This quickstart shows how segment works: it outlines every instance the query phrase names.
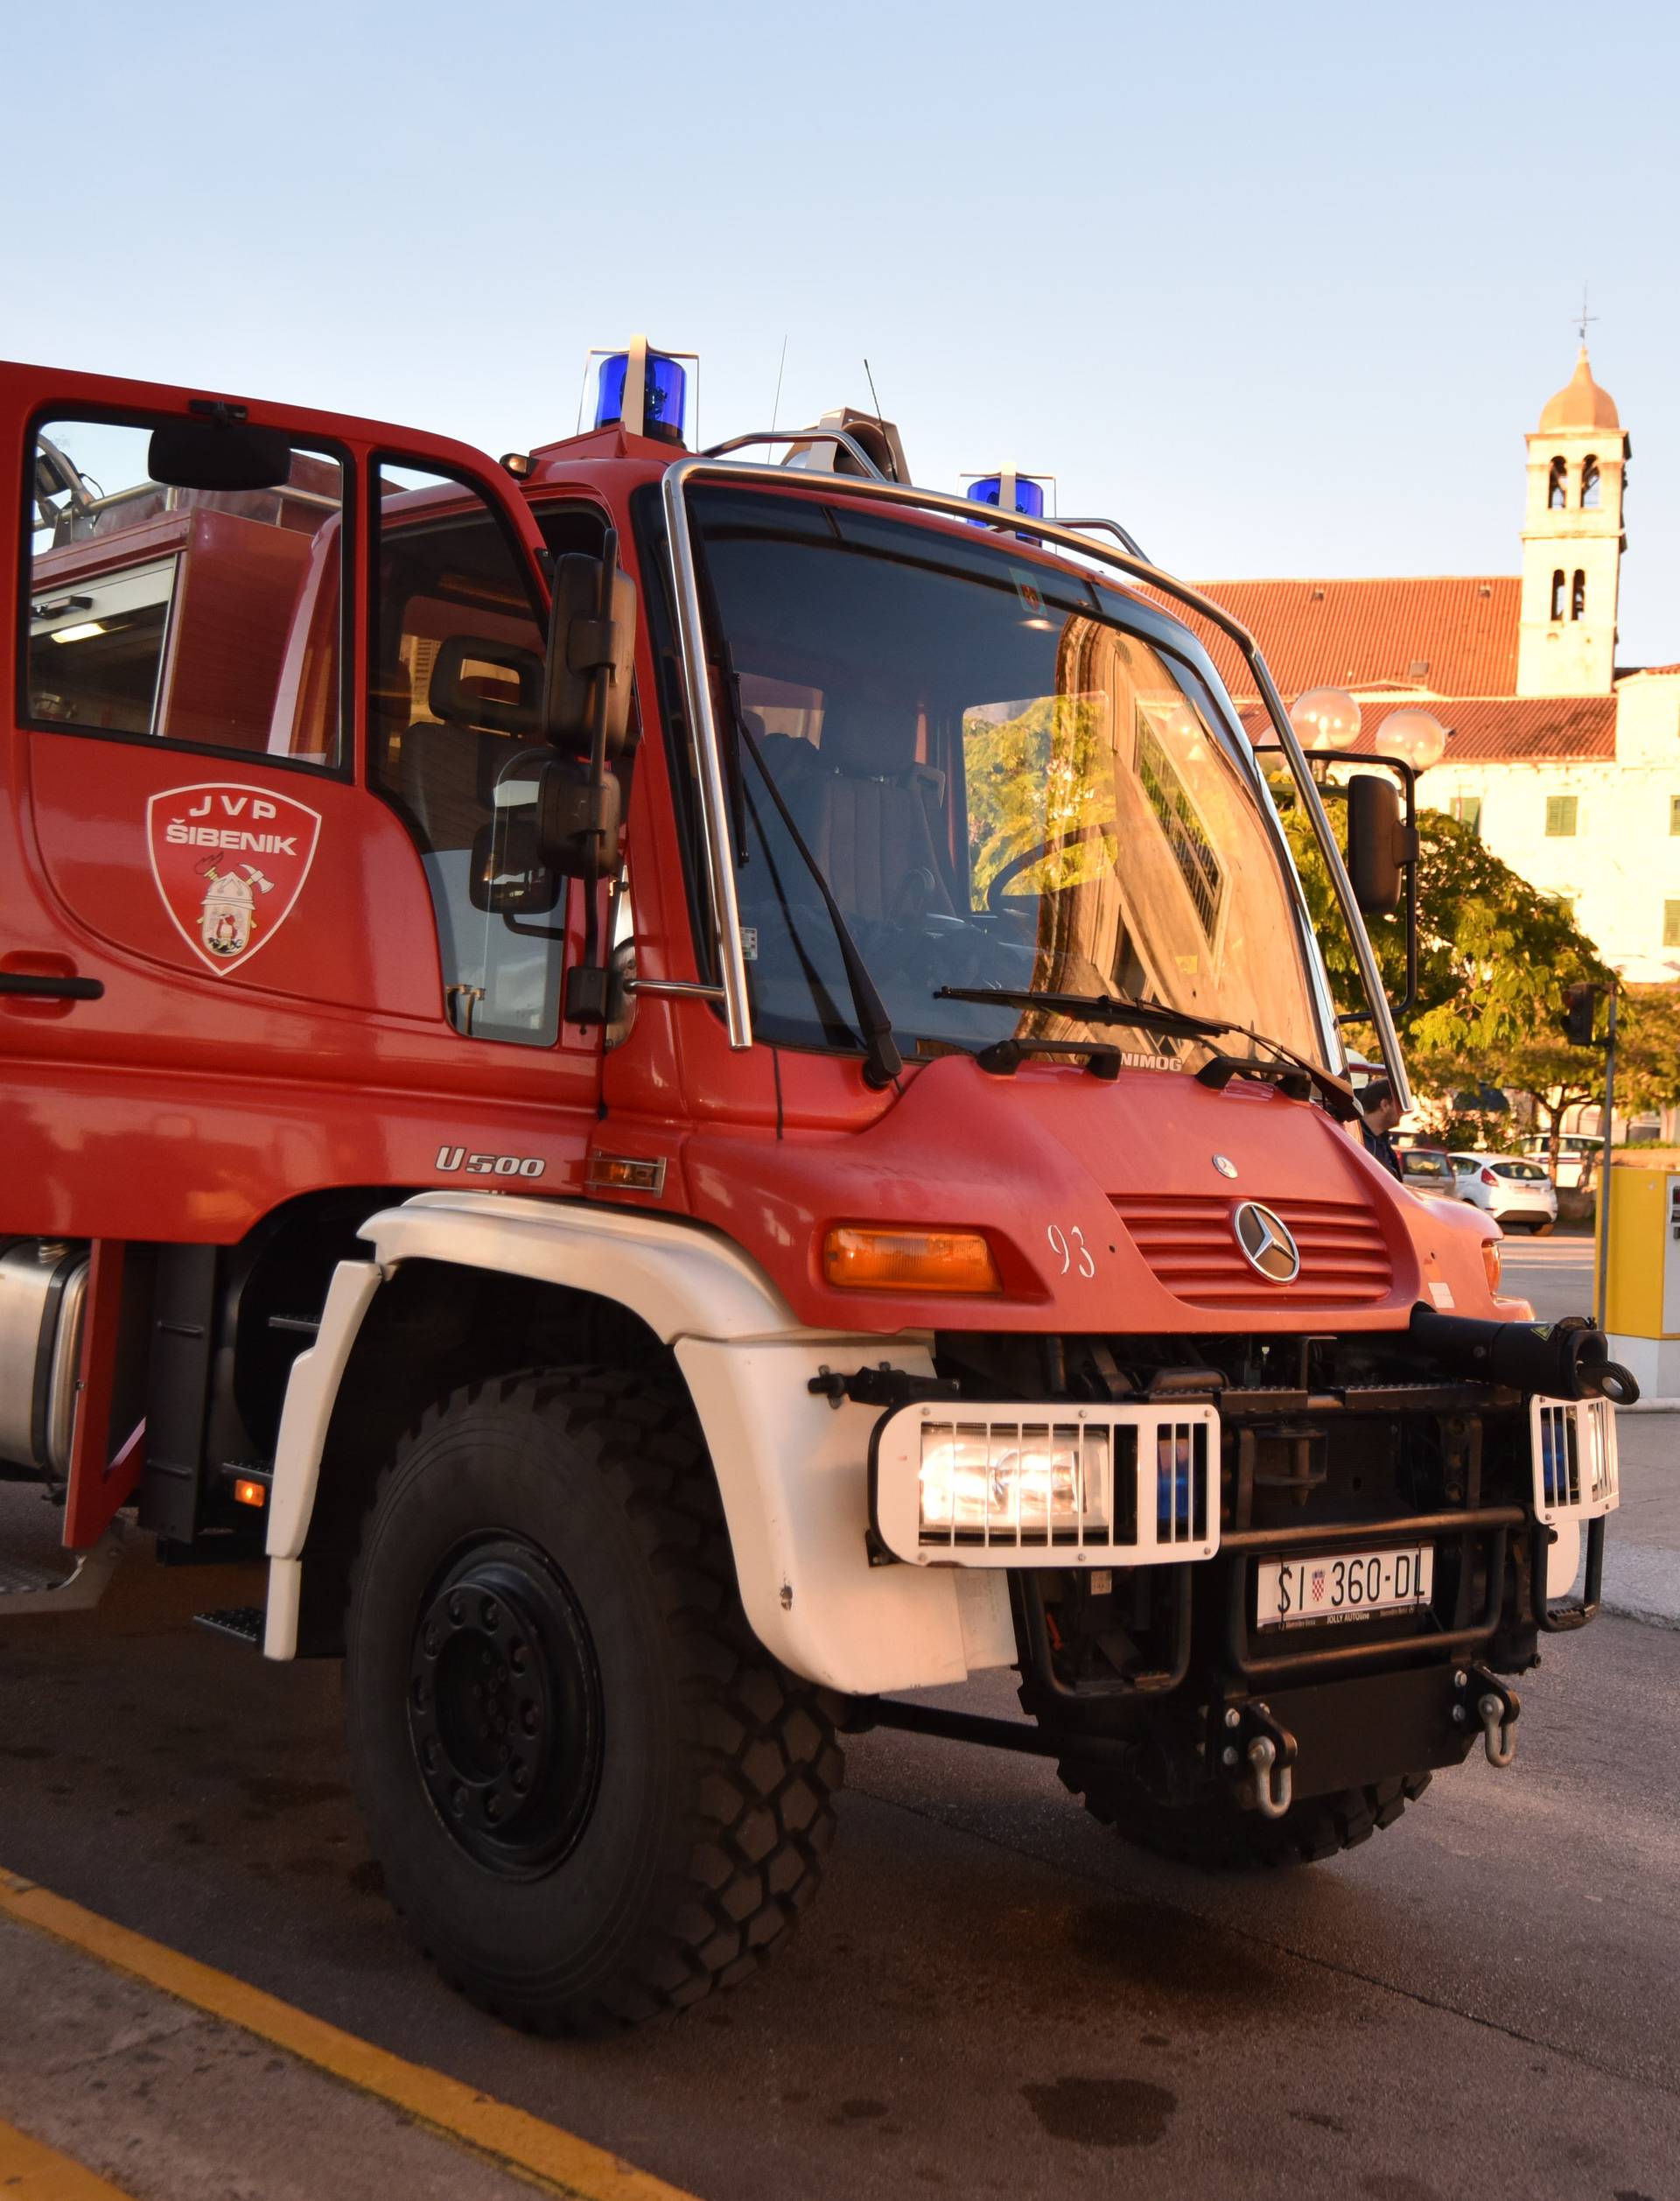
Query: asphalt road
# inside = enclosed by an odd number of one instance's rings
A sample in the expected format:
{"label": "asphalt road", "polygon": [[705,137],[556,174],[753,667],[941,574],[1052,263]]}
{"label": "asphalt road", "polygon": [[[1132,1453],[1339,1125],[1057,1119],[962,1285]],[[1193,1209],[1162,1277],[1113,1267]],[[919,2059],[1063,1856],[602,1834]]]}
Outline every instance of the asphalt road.
{"label": "asphalt road", "polygon": [[[1608,1618],[1553,1647],[1526,1682],[1517,1765],[1497,1774],[1478,1760],[1438,1782],[1400,1824],[1347,1858],[1290,1876],[1218,1882],[1131,1854],[1083,1816],[1044,1763],[884,1733],[855,1740],[832,1877],[796,1945],[753,1983],[665,2027],[595,2046],[534,2041],[482,2018],[435,1980],[385,1903],[347,1792],[336,1670],[277,1667],[181,1623],[195,1605],[236,1602],[251,1586],[225,1574],[164,1571],[134,1559],[95,1616],[0,1624],[0,1863],[384,2046],[562,2124],[710,2201],[900,2201],[905,2195],[1360,2196],[1362,2201],[1677,2201],[1680,2177],[1680,1634]],[[69,1957],[8,1977],[0,2002],[0,2119],[89,2116],[89,2063],[38,2047],[108,2025]],[[216,2190],[265,2200],[301,2136],[299,2099],[278,2064],[268,2113],[226,2115],[241,2174]],[[334,2201],[418,2194],[411,2162],[380,2132],[334,2154]],[[202,2128],[219,2066],[207,2053],[193,2065]],[[1002,1677],[970,1693],[985,1709],[1010,1708]]]}
{"label": "asphalt road", "polygon": [[1530,1300],[1538,1318],[1554,1321],[1566,1314],[1594,1312],[1594,1245],[1590,1237],[1558,1235],[1543,1240],[1511,1233],[1505,1240],[1502,1253],[1503,1289]]}

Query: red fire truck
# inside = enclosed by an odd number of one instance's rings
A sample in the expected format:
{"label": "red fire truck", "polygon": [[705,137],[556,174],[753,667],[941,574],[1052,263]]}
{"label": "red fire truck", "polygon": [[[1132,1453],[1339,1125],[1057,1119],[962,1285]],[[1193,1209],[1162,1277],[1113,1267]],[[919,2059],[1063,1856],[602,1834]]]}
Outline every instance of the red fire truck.
{"label": "red fire truck", "polygon": [[[1416,845],[1392,777],[1314,774],[1249,636],[1106,523],[1051,522],[1014,475],[958,498],[914,487],[891,424],[857,413],[694,454],[682,445],[682,361],[638,343],[606,360],[591,431],[506,459],[369,421],[39,368],[0,368],[0,467],[14,505],[0,877],[0,1459],[62,1496],[64,1568],[0,1570],[6,1618],[86,1603],[136,1522],[167,1556],[267,1557],[264,1608],[205,1617],[275,1658],[342,1658],[356,1783],[391,1892],[446,1975],[528,2025],[591,2029],[678,2007],[747,1973],[788,1931],[820,1877],[847,1733],[883,1722],[1050,1756],[1068,1789],[1128,1839],[1212,1865],[1311,1860],[1362,1840],[1476,1746],[1505,1765],[1538,1637],[1591,1617],[1616,1482],[1614,1403],[1633,1391],[1585,1321],[1542,1328],[1499,1292],[1497,1229],[1476,1210],[1413,1196],[1363,1150],[1338,1018],[1366,1022],[1404,1104],[1406,1076],[1362,917],[1406,902]],[[1335,1001],[1282,814],[1294,804],[1364,992]],[[904,1700],[996,1669],[1018,1671],[1021,1721]],[[1250,741],[1209,647],[1241,651],[1273,724]]]}

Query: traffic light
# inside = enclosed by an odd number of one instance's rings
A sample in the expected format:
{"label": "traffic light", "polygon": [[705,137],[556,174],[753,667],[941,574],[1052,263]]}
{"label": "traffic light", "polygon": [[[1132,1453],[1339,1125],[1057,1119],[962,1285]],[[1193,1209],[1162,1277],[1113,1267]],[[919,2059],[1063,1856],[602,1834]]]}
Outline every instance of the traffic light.
{"label": "traffic light", "polygon": [[1594,1026],[1600,988],[1588,981],[1571,985],[1566,994],[1564,1029],[1568,1039],[1574,1046],[1589,1047],[1594,1044]]}

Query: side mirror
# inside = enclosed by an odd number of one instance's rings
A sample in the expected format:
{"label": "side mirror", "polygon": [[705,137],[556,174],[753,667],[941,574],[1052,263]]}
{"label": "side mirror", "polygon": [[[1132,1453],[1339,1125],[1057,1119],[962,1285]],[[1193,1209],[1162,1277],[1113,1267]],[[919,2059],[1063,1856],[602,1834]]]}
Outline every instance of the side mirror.
{"label": "side mirror", "polygon": [[[493,822],[479,830],[472,842],[468,880],[471,902],[477,910],[509,918],[543,915],[554,911],[561,891],[561,873],[545,861],[539,845],[537,804],[534,799],[509,808],[498,808]],[[522,783],[521,791],[536,796],[536,788],[528,782]]]}
{"label": "side mirror", "polygon": [[536,782],[534,845],[542,864],[555,874],[592,881],[611,870],[620,824],[621,792],[619,781],[608,775],[595,780],[587,766],[568,759],[546,761]]}
{"label": "side mirror", "polygon": [[158,427],[150,437],[147,467],[153,480],[166,487],[208,491],[250,491],[283,487],[290,479],[293,452],[288,438],[278,431],[225,420],[181,420]]}
{"label": "side mirror", "polygon": [[1391,916],[1401,905],[1404,866],[1416,858],[1415,836],[1403,824],[1398,789],[1389,778],[1362,773],[1353,776],[1348,783],[1348,870],[1360,910],[1367,916]]}
{"label": "side mirror", "polygon": [[634,653],[636,604],[635,585],[617,567],[615,536],[605,560],[574,552],[561,556],[555,566],[547,664],[543,731],[553,746],[581,756],[598,752],[604,761],[620,754],[627,738]]}

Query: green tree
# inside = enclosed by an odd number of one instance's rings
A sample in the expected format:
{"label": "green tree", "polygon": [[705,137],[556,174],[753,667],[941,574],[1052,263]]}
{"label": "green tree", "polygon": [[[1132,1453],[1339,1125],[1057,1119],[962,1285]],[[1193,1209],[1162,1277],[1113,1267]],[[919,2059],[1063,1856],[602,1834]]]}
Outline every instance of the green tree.
{"label": "green tree", "polygon": [[[1561,1028],[1568,988],[1583,979],[1607,985],[1611,974],[1565,903],[1530,886],[1492,852],[1471,828],[1438,810],[1419,812],[1419,945],[1417,998],[1399,1020],[1409,1065],[1420,1089],[1445,1097],[1486,1085],[1527,1095],[1547,1132],[1555,1171],[1559,1130],[1567,1110],[1602,1092],[1603,1050],[1572,1047]],[[1286,813],[1286,824],[1340,1001],[1352,1011],[1363,1004],[1350,940],[1305,814],[1298,807]],[[1371,922],[1368,929],[1392,999],[1405,992],[1404,915]],[[1349,1029],[1354,1043],[1372,1044],[1370,1027],[1355,1025]]]}

